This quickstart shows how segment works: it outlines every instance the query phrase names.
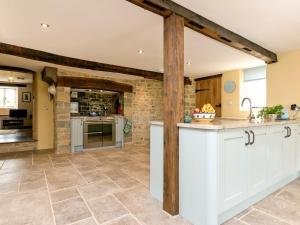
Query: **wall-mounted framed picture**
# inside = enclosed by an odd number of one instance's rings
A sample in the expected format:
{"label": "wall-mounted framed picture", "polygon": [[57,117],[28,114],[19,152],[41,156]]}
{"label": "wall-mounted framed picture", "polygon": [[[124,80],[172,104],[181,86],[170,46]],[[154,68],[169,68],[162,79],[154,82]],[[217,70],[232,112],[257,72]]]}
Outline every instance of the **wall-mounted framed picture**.
{"label": "wall-mounted framed picture", "polygon": [[31,102],[31,93],[29,92],[22,92],[22,102]]}

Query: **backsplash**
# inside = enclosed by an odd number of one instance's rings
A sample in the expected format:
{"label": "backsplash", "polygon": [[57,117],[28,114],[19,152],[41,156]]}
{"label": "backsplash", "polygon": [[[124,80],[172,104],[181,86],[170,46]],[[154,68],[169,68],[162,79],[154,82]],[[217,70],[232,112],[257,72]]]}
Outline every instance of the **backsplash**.
{"label": "backsplash", "polygon": [[78,92],[78,97],[76,98],[71,98],[71,102],[78,102],[79,104],[79,111],[80,115],[86,115],[90,113],[88,112],[95,112],[99,113],[100,112],[104,113],[104,107],[106,107],[107,116],[108,115],[115,114],[117,111],[117,106],[116,102],[119,97],[120,94],[109,94],[82,92]]}

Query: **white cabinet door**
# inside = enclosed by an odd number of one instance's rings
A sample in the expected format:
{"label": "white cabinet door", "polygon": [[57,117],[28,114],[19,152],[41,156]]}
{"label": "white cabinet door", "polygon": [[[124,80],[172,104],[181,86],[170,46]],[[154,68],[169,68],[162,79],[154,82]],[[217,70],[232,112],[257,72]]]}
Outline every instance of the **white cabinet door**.
{"label": "white cabinet door", "polygon": [[296,152],[296,171],[298,171],[299,173],[300,169],[300,126],[298,123],[295,130],[296,146],[295,148]]}
{"label": "white cabinet door", "polygon": [[281,126],[271,126],[270,128],[269,126],[268,139],[268,172],[269,184],[271,185],[277,183],[282,178],[283,172],[283,138],[284,134],[283,133],[283,127]]}
{"label": "white cabinet door", "polygon": [[292,125],[288,125],[284,127],[284,131],[283,148],[283,159],[284,177],[286,177],[292,175],[296,170],[296,127]]}
{"label": "white cabinet door", "polygon": [[123,132],[124,126],[124,117],[122,116],[115,116],[115,131],[116,147],[123,147],[124,145],[124,130]]}
{"label": "white cabinet door", "polygon": [[249,129],[251,137],[251,144],[247,146],[248,150],[248,185],[249,195],[253,195],[261,191],[266,187],[267,183],[267,170],[268,166],[267,161],[267,129],[264,127],[260,128]]}
{"label": "white cabinet door", "polygon": [[155,125],[151,125],[150,130],[150,192],[153,196],[154,197],[161,202],[163,202],[163,193],[164,171],[163,167],[164,163],[163,157],[164,153],[163,134],[163,126]]}
{"label": "white cabinet door", "polygon": [[234,130],[230,130],[224,131],[222,141],[222,147],[220,153],[220,192],[220,203],[221,207],[220,210],[224,211],[232,207],[243,200],[244,200],[247,195],[247,149],[245,145],[246,141],[245,135],[245,131],[242,129],[236,129]]}
{"label": "white cabinet door", "polygon": [[71,121],[71,150],[74,151],[81,151],[83,148],[83,119],[81,118],[72,118]]}

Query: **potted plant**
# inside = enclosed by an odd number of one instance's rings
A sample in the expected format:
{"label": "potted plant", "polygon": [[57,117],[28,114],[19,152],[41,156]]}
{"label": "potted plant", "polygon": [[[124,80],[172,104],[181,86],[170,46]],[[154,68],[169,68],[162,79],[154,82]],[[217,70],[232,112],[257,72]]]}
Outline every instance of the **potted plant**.
{"label": "potted plant", "polygon": [[260,118],[267,120],[274,121],[278,118],[282,116],[284,114],[282,110],[285,108],[281,105],[274,105],[276,106],[266,107],[259,111],[258,117],[262,117]]}

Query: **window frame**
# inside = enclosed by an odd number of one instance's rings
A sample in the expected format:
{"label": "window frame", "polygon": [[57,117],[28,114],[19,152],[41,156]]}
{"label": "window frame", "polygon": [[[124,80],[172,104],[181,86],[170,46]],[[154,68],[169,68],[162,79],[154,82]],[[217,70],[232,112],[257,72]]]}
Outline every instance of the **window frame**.
{"label": "window frame", "polygon": [[[245,71],[249,69],[252,74],[257,68],[258,72],[264,67],[258,67],[256,68],[252,68],[244,70],[243,71],[243,76],[241,81],[240,100],[241,102],[243,98],[250,97],[250,98],[252,101],[252,105],[254,109],[260,109],[267,106],[267,79],[266,68],[263,69],[265,69],[265,73],[263,77],[261,76],[257,76],[250,80],[248,76],[246,80],[245,77]],[[264,80],[265,82],[264,90],[265,90],[264,96],[265,100],[265,105],[255,105],[256,100],[251,99],[251,96],[245,96],[245,93],[246,83],[261,81]],[[243,112],[249,111],[248,107],[242,107],[240,104],[240,111]]]}
{"label": "window frame", "polygon": [[[0,108],[5,109],[17,109],[18,107],[18,89],[17,87],[1,86],[0,89],[3,90],[3,105],[0,105]],[[6,98],[7,94],[7,90],[10,90],[8,89],[16,91],[15,92],[15,105],[13,106],[8,106],[7,103],[7,99],[6,101],[7,97]]]}

